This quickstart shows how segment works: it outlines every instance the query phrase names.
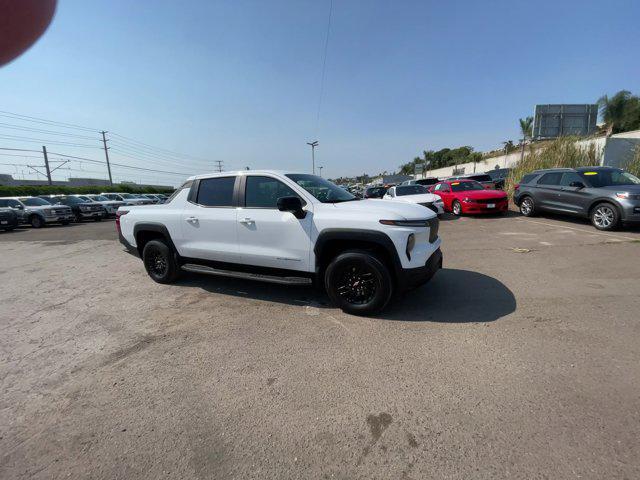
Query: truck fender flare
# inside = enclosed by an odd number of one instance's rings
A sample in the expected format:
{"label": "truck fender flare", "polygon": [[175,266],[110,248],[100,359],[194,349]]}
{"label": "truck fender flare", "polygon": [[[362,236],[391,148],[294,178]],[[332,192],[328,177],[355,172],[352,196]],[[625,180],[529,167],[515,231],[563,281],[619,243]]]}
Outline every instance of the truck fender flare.
{"label": "truck fender flare", "polygon": [[141,222],[134,225],[133,231],[133,235],[136,240],[136,244],[139,250],[138,239],[138,234],[142,232],[153,232],[160,233],[165,239],[173,250],[173,251],[177,253],[177,250],[169,232],[166,226],[160,223],[150,222]]}
{"label": "truck fender flare", "polygon": [[316,259],[321,258],[326,245],[331,241],[337,240],[352,241],[362,241],[375,244],[385,249],[389,255],[393,263],[394,273],[399,273],[402,269],[402,265],[395,245],[389,236],[383,232],[374,230],[342,228],[324,229],[319,235],[315,243],[314,252]]}

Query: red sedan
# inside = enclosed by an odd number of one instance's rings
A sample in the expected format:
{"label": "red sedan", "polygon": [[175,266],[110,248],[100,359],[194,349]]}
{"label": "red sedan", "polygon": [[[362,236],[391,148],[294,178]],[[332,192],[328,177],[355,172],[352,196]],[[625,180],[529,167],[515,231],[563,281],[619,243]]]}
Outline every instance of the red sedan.
{"label": "red sedan", "polygon": [[430,191],[435,194],[439,195],[443,201],[445,211],[451,212],[456,216],[464,214],[477,214],[498,212],[505,213],[508,209],[508,200],[507,195],[504,191],[486,189],[479,182],[472,180],[453,180],[451,181],[443,181],[431,187]]}

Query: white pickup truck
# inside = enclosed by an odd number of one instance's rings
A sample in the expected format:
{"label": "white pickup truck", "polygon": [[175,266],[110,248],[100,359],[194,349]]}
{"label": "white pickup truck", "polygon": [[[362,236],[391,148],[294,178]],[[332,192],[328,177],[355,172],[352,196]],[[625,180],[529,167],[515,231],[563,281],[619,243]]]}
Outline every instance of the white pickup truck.
{"label": "white pickup truck", "polygon": [[116,225],[121,243],[131,252],[140,256],[150,277],[161,284],[175,281],[181,271],[185,271],[297,285],[314,283],[325,288],[332,302],[346,312],[361,315],[371,314],[384,308],[394,293],[425,283],[442,267],[441,241],[438,235],[438,219],[433,211],[421,205],[382,200],[361,200],[334,184],[316,175],[269,171],[242,171],[210,174],[190,178],[163,204],[143,206],[123,206],[117,211]]}

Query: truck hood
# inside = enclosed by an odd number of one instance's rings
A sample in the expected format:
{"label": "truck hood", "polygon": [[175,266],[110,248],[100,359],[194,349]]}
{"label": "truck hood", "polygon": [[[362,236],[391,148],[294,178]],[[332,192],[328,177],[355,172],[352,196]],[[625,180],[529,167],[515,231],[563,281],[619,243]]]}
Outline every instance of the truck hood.
{"label": "truck hood", "polygon": [[364,214],[376,214],[382,219],[387,219],[394,220],[396,216],[405,219],[429,219],[437,216],[433,211],[415,203],[409,203],[392,201],[380,199],[364,199],[355,201],[343,202],[332,204],[335,209],[339,211],[350,212],[361,212]]}
{"label": "truck hood", "polygon": [[40,211],[58,208],[70,208],[65,205],[59,204],[55,204],[57,205],[52,205],[32,206],[25,206],[25,210],[28,211]]}

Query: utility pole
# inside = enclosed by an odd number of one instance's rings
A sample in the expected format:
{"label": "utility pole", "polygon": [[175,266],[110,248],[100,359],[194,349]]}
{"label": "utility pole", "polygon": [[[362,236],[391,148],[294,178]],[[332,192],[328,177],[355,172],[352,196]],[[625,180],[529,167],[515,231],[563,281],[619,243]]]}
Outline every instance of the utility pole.
{"label": "utility pole", "polygon": [[218,160],[214,162],[217,164],[215,168],[216,168],[218,172],[222,172],[223,170],[223,161],[219,160]]}
{"label": "utility pole", "polygon": [[316,175],[315,174],[315,147],[319,145],[319,143],[317,140],[312,142],[307,142],[307,145],[311,146],[312,152],[312,174]]}
{"label": "utility pole", "polygon": [[107,166],[109,179],[110,186],[113,186],[112,173],[111,173],[109,157],[108,152],[107,141],[105,135],[108,132],[102,131],[101,131],[104,148]]}
{"label": "utility pole", "polygon": [[322,176],[322,170],[323,166],[319,166],[318,168],[319,170],[319,174],[321,178]]}
{"label": "utility pole", "polygon": [[46,146],[42,146],[43,153],[45,165],[47,179],[48,181],[48,185],[52,185],[51,171],[50,170]]}

